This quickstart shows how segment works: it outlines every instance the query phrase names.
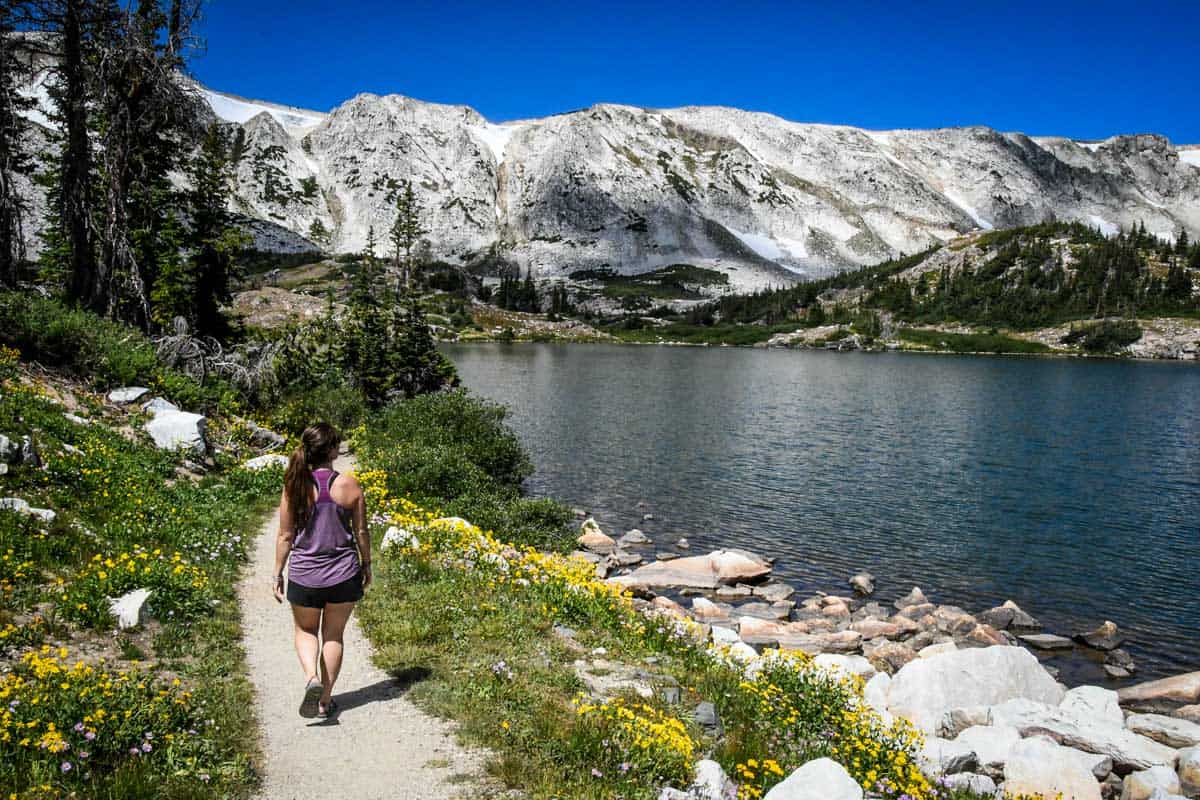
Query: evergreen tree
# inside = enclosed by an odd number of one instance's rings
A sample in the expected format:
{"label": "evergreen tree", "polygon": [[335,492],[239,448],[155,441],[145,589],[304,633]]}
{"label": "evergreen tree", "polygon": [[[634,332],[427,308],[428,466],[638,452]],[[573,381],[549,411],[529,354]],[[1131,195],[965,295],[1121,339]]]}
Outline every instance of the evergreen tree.
{"label": "evergreen tree", "polygon": [[407,288],[410,284],[414,267],[413,260],[413,252],[421,238],[426,232],[421,223],[420,214],[420,207],[413,190],[411,181],[405,180],[400,183],[395,195],[396,216],[388,234],[393,248],[393,262],[402,287]]}
{"label": "evergreen tree", "polygon": [[186,196],[191,217],[189,242],[191,253],[191,270],[195,284],[195,321],[197,332],[203,335],[222,335],[228,324],[218,308],[231,300],[231,284],[234,277],[234,257],[246,246],[245,237],[233,226],[227,210],[229,191],[229,142],[221,128],[214,123],[207,129],[198,152],[188,165],[188,175],[191,186]]}
{"label": "evergreen tree", "polygon": [[331,240],[331,235],[320,219],[314,219],[309,228],[307,238],[315,244],[319,245],[323,249],[327,248]]}

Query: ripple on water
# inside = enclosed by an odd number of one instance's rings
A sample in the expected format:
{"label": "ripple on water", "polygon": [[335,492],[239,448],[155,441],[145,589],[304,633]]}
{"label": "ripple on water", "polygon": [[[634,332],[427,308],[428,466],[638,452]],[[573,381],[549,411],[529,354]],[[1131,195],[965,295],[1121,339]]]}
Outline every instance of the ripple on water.
{"label": "ripple on water", "polygon": [[[936,599],[978,611],[1011,597],[1058,632],[1070,633],[1112,618],[1132,635],[1129,647],[1143,667],[1139,679],[1200,666],[1200,425],[1200,368],[1190,365],[1095,361],[681,348],[542,345],[467,345],[446,347],[468,387],[511,406],[511,421],[538,467],[529,489],[594,511],[604,526],[619,530],[640,526],[661,545],[687,535],[694,550],[736,544],[777,557],[778,574],[806,590],[845,591],[847,576],[864,567],[879,576],[877,596],[890,600],[917,583]],[[1065,672],[1094,679],[1098,666],[1075,663]]]}

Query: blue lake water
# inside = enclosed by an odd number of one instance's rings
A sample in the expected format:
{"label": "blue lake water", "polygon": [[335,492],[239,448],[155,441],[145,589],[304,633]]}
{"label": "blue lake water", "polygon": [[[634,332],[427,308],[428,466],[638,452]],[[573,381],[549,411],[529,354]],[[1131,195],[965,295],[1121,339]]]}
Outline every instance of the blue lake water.
{"label": "blue lake water", "polygon": [[[510,406],[510,420],[538,467],[528,489],[592,511],[609,533],[640,527],[662,548],[684,535],[694,550],[736,545],[778,558],[776,573],[801,589],[848,593],[846,578],[863,568],[878,576],[877,598],[890,602],[916,583],[936,602],[955,603],[974,613],[1011,598],[1057,633],[1069,634],[1112,618],[1132,636],[1128,648],[1141,665],[1138,679],[1200,667],[1200,369],[1193,365],[1115,361],[734,349],[542,344],[477,344],[445,346],[470,390]],[[1076,680],[1100,680],[1099,666],[1078,654],[1063,657]]]}

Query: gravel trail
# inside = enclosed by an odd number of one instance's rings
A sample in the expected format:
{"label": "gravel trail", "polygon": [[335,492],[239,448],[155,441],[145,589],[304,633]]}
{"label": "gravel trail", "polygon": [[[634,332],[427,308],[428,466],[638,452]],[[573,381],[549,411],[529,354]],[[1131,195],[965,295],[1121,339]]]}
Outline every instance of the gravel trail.
{"label": "gravel trail", "polygon": [[[404,694],[405,687],[371,662],[371,648],[353,616],[344,635],[345,658],[334,696],[342,709],[334,721],[302,719],[297,713],[304,682],[294,649],[290,606],[275,601],[269,588],[278,518],[273,513],[262,527],[252,554],[253,561],[238,588],[243,615],[243,642],[256,695],[255,712],[261,730],[264,778],[260,797],[266,800],[295,800],[328,797],[346,797],[358,800],[442,800],[478,794],[477,778],[482,774],[483,754],[466,750],[455,741],[452,726],[419,710]],[[353,469],[353,461],[344,457],[335,465],[341,472]]]}

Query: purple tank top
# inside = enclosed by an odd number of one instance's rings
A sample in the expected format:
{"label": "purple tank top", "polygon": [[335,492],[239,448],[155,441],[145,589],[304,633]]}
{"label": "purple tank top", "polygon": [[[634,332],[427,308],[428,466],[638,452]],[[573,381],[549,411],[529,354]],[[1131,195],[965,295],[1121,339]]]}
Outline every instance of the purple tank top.
{"label": "purple tank top", "polygon": [[352,578],[359,570],[359,561],[349,522],[349,510],[343,508],[334,501],[329,490],[338,473],[332,470],[321,469],[312,472],[318,493],[307,524],[297,532],[289,558],[289,580],[309,588],[322,588],[332,586]]}

